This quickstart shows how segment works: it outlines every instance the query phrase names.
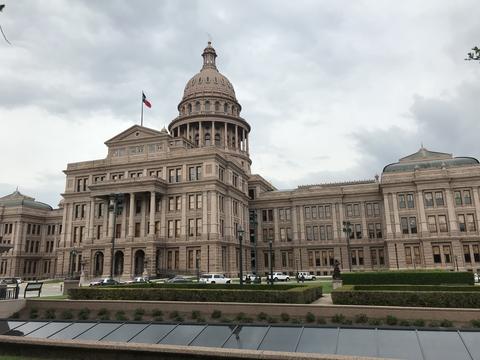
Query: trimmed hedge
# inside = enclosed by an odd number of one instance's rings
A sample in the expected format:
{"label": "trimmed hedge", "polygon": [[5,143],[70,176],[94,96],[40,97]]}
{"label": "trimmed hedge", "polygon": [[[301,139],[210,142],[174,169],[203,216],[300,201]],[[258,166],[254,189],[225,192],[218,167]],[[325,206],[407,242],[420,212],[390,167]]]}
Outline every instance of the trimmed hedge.
{"label": "trimmed hedge", "polygon": [[346,289],[349,288],[353,290],[362,290],[383,291],[381,290],[390,291],[451,291],[476,292],[480,291],[480,286],[475,286],[467,285],[463,286],[453,285],[355,285],[353,286],[346,286]]}
{"label": "trimmed hedge", "polygon": [[344,285],[365,285],[369,284],[373,285],[384,284],[388,285],[393,284],[429,285],[454,284],[459,284],[474,285],[474,278],[473,273],[469,272],[426,271],[381,271],[379,272],[368,272],[346,273],[342,273],[341,277]]}
{"label": "trimmed hedge", "polygon": [[341,289],[343,288],[332,291],[331,296],[334,304],[349,305],[366,305],[389,306],[426,307],[466,308],[480,308],[480,291],[389,291],[383,290],[375,291],[361,290]]}
{"label": "trimmed hedge", "polygon": [[247,286],[238,288],[228,285],[225,287],[216,285],[215,287],[204,286],[200,287],[166,286],[140,287],[102,287],[74,288],[69,290],[69,298],[75,300],[136,300],[159,301],[182,301],[205,302],[234,302],[257,303],[291,303],[304,304],[313,302],[322,296],[322,287],[318,285],[314,286],[294,286],[288,289],[282,289],[276,285],[267,289],[252,288]]}
{"label": "trimmed hedge", "polygon": [[[272,286],[265,284],[246,284],[242,285],[238,284],[215,284],[193,283],[139,283],[137,284],[124,284],[120,285],[108,286],[108,288],[164,288],[187,289],[213,289],[242,290],[272,290]],[[275,284],[274,287],[275,290],[288,290],[292,289],[297,288],[304,285],[292,284]],[[102,288],[107,288],[107,286],[102,286]]]}

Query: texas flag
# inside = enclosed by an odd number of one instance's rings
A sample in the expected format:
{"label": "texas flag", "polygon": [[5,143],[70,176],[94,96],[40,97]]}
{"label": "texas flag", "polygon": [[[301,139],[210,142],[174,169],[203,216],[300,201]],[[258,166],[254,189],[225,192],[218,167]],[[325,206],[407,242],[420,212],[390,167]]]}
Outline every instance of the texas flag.
{"label": "texas flag", "polygon": [[151,104],[147,99],[146,95],[142,92],[142,99],[144,104],[149,108],[151,108]]}

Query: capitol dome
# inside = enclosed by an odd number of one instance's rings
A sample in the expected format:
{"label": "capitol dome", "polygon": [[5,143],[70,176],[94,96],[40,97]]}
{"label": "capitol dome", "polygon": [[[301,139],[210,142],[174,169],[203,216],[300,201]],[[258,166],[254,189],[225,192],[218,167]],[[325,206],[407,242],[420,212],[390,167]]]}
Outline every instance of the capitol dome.
{"label": "capitol dome", "polygon": [[200,96],[210,95],[224,97],[228,98],[234,101],[236,101],[235,91],[232,85],[228,79],[218,71],[215,62],[217,56],[215,50],[211,45],[211,42],[209,42],[202,55],[204,61],[202,69],[188,81],[185,87],[182,101],[195,97]]}

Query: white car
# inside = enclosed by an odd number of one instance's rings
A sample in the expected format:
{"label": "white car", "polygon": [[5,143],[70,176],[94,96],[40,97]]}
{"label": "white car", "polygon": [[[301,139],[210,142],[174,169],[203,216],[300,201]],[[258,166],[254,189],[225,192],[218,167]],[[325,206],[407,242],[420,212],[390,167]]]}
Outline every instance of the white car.
{"label": "white car", "polygon": [[[274,272],[273,275],[273,281],[289,281],[290,279],[289,275],[285,274],[281,272]],[[267,279],[270,278],[270,275],[268,275]]]}
{"label": "white car", "polygon": [[299,272],[298,275],[298,280],[301,280],[303,275],[303,280],[314,280],[316,279],[315,275],[313,275],[308,272]]}
{"label": "white car", "polygon": [[204,274],[199,279],[201,283],[212,284],[229,284],[231,283],[231,279],[226,277],[222,274]]}

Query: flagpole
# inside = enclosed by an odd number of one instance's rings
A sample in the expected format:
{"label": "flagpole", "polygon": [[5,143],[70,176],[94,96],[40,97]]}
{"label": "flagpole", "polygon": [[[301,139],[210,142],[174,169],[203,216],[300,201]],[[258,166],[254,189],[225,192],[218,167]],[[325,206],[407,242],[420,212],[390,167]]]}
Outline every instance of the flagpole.
{"label": "flagpole", "polygon": [[144,109],[143,102],[143,92],[142,90],[141,99],[141,125],[143,128],[143,107]]}

